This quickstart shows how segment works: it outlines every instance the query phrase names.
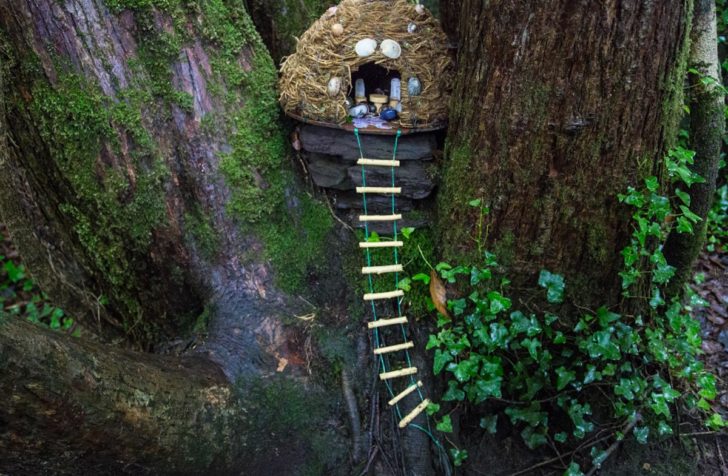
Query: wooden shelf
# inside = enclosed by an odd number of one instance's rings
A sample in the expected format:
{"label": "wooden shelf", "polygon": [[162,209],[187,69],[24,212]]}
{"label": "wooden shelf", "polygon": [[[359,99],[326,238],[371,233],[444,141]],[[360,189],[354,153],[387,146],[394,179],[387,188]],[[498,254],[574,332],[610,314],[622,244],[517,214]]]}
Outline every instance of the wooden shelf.
{"label": "wooden shelf", "polygon": [[[305,118],[294,113],[286,112],[288,116],[297,121],[317,126],[343,130],[353,133],[354,129],[353,124],[347,123],[340,124],[321,121],[309,118]],[[447,123],[443,122],[421,127],[411,128],[404,127],[399,129],[402,136],[421,133],[437,131],[447,127]],[[391,136],[396,135],[399,123],[398,121],[391,121],[392,129],[379,129],[375,127],[360,128],[359,131],[362,134]]]}

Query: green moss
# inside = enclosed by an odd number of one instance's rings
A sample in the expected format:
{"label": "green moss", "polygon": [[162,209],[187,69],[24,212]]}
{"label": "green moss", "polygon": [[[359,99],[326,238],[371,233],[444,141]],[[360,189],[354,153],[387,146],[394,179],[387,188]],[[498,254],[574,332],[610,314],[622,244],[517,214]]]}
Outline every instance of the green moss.
{"label": "green moss", "polygon": [[195,205],[192,212],[185,214],[185,228],[189,238],[195,245],[202,257],[210,260],[215,256],[219,247],[219,237],[213,225],[212,219],[200,209],[199,205]]}
{"label": "green moss", "polygon": [[299,292],[304,285],[309,274],[316,271],[318,267],[325,266],[325,253],[328,240],[327,236],[333,225],[333,220],[328,210],[321,204],[308,196],[302,195],[298,208],[288,212],[280,210],[271,222],[258,224],[256,227],[265,245],[265,251],[275,270],[277,283],[284,291]]}
{"label": "green moss", "polygon": [[[664,137],[665,141],[664,152],[674,147],[677,143],[679,125],[683,115],[684,94],[685,94],[684,82],[687,73],[690,49],[690,41],[694,6],[692,1],[685,2],[686,13],[682,20],[684,24],[682,28],[685,32],[682,43],[679,47],[676,64],[668,70],[662,82],[662,86],[666,92],[663,96],[665,98],[662,104],[664,121]],[[655,174],[651,170],[648,174]],[[645,178],[646,174],[639,178]]]}
{"label": "green moss", "polygon": [[[286,378],[273,378],[268,380],[259,379],[251,383],[246,381],[239,393],[249,416],[250,427],[246,429],[246,435],[252,455],[250,467],[255,468],[262,462],[269,461],[273,457],[280,458],[278,451],[284,452],[284,456],[294,457],[299,465],[303,460],[305,466],[293,474],[338,474],[330,472],[338,465],[346,466],[346,450],[342,443],[342,437],[323,425],[335,410],[339,400],[318,390]],[[294,467],[296,463],[290,461],[290,468]]]}
{"label": "green moss", "polygon": [[[449,221],[456,215],[462,217],[461,223],[465,224],[456,228],[448,228],[446,233],[447,239],[439,235],[443,256],[450,260],[462,257],[462,244],[470,242],[470,237],[477,220],[477,210],[467,207],[467,203],[478,195],[475,185],[471,179],[472,173],[472,161],[475,153],[467,146],[452,147],[449,143],[446,151],[447,159],[447,164],[443,173],[443,189],[438,195],[438,213],[442,220]],[[471,222],[472,226],[464,225]]]}
{"label": "green moss", "polygon": [[[63,177],[73,189],[77,200],[59,205],[61,210],[74,221],[74,230],[87,255],[116,291],[107,291],[120,299],[134,288],[133,279],[136,269],[134,256],[146,255],[154,229],[166,223],[163,183],[168,172],[153,149],[151,139],[141,125],[141,113],[123,98],[117,103],[112,102],[94,85],[77,75],[60,74],[53,88],[43,81],[37,81],[32,88],[31,114],[42,138],[48,144]],[[122,168],[112,168],[102,161],[107,146],[118,150],[121,133],[135,140],[131,159],[135,170],[133,178]],[[138,315],[142,306],[125,298],[128,315]]]}

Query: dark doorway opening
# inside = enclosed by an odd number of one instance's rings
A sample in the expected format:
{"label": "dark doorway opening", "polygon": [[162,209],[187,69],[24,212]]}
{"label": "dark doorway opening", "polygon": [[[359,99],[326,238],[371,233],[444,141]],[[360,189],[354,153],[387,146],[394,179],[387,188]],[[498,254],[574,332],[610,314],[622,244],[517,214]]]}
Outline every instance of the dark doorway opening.
{"label": "dark doorway opening", "polygon": [[357,71],[352,71],[351,76],[351,88],[350,95],[354,96],[354,89],[357,79],[363,79],[365,83],[366,91],[367,96],[380,90],[380,94],[390,95],[390,87],[392,79],[401,77],[398,71],[394,70],[390,70],[373,63],[367,63],[360,66]]}

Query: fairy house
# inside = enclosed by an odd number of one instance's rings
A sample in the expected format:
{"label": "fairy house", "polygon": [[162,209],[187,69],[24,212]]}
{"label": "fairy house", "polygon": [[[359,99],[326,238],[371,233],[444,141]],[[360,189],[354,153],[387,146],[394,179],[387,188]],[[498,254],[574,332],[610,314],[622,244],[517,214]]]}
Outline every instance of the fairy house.
{"label": "fairy house", "polygon": [[[343,0],[338,6],[332,7],[306,31],[299,41],[295,53],[286,58],[282,66],[279,86],[281,106],[288,115],[303,122],[342,127],[352,122],[350,114],[351,108],[362,101],[373,102],[373,95],[386,98],[387,104],[398,110],[397,118],[380,130],[401,129],[403,134],[416,130],[432,130],[444,127],[451,88],[452,62],[448,50],[447,39],[437,19],[423,7],[404,0]],[[358,79],[363,80],[366,92],[361,98],[355,88]],[[394,78],[399,79],[401,86],[398,95],[391,86]]]}
{"label": "fairy house", "polygon": [[[445,127],[451,90],[452,62],[447,39],[437,19],[423,7],[404,0],[342,0],[338,6],[331,8],[305,32],[298,43],[296,52],[284,60],[279,84],[281,105],[286,114],[300,122],[297,135],[309,175],[317,185],[328,190],[338,211],[354,223],[361,210],[361,198],[354,190],[362,184],[361,168],[356,163],[362,151],[368,157],[392,159],[394,141],[391,136],[399,132],[397,158],[402,164],[396,171],[397,183],[403,187],[397,206],[404,211],[430,208],[428,202],[435,188],[434,158],[437,154],[439,140],[436,131]],[[385,185],[392,179],[389,171],[372,171],[367,180],[368,185]],[[372,196],[369,205],[370,211],[386,211],[392,201],[385,196]],[[383,120],[383,107],[396,110],[394,119]],[[352,114],[352,107],[367,110],[365,117]],[[361,152],[353,133],[355,126],[361,134]],[[405,219],[405,226],[419,226],[424,222]]]}

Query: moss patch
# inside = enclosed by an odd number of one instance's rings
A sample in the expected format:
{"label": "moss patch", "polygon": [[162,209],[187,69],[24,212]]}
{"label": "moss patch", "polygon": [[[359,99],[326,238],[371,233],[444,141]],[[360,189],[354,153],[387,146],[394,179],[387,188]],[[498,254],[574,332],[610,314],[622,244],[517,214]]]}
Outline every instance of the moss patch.
{"label": "moss patch", "polygon": [[[108,292],[126,306],[126,315],[141,315],[141,305],[129,297],[135,285],[132,278],[137,270],[136,257],[146,255],[154,230],[166,223],[164,184],[167,174],[166,168],[153,149],[151,140],[141,124],[141,113],[123,98],[120,102],[111,102],[96,86],[79,76],[71,74],[61,74],[53,88],[43,81],[37,81],[32,88],[33,101],[30,110],[42,138],[49,147],[64,180],[68,181],[74,191],[76,201],[60,204],[60,210],[75,222],[74,230],[87,255],[111,286]],[[112,167],[104,161],[112,150],[118,150],[122,141],[133,141],[129,157],[135,172],[133,178],[121,167]]]}
{"label": "moss patch", "polygon": [[[241,401],[250,416],[250,427],[246,430],[247,438],[251,443],[253,457],[248,469],[253,475],[257,469],[261,475],[264,468],[266,474],[317,475],[322,474],[341,474],[335,468],[347,468],[347,450],[343,436],[335,433],[333,428],[326,427],[324,422],[333,414],[337,413],[336,406],[338,401],[320,391],[285,378],[274,378],[269,380],[258,379],[251,384],[247,383],[240,393]],[[281,464],[280,468],[272,468],[272,464]]]}
{"label": "moss patch", "polygon": [[306,281],[307,276],[318,271],[325,272],[321,267],[326,265],[325,255],[327,236],[333,225],[333,220],[328,210],[320,203],[306,195],[302,195],[297,207],[289,211],[280,210],[272,222],[260,224],[256,226],[265,245],[266,254],[276,271],[277,284],[285,291],[292,292],[300,292]]}

